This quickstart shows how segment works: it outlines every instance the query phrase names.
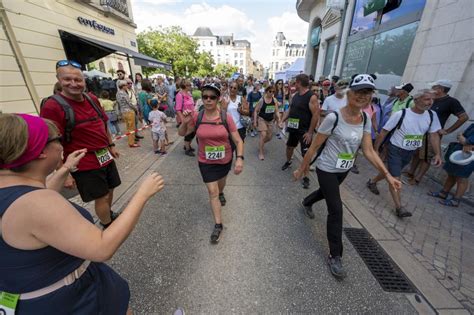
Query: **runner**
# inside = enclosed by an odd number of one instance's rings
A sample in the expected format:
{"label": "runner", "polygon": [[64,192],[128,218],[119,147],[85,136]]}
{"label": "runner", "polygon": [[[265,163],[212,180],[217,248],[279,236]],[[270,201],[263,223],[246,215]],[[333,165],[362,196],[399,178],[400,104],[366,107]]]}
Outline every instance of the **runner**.
{"label": "runner", "polygon": [[334,87],[335,93],[326,98],[323,103],[321,108],[322,110],[321,116],[326,116],[330,112],[338,110],[347,105],[346,89],[348,86],[348,81],[342,80],[336,83]]}
{"label": "runner", "polygon": [[[414,95],[414,106],[411,108],[405,108],[397,112],[393,113],[388,121],[384,126],[375,143],[375,149],[378,153],[381,144],[385,138],[389,133],[393,133],[389,141],[388,148],[388,168],[391,175],[399,179],[403,169],[410,161],[415,151],[423,145],[423,139],[424,135],[429,134],[429,139],[433,147],[435,154],[433,161],[433,165],[440,166],[442,163],[440,152],[440,138],[438,132],[441,128],[438,116],[433,111],[429,110],[433,102],[433,90],[421,90]],[[399,217],[410,217],[412,214],[401,206],[401,193],[390,187],[390,192],[394,201],[396,214]],[[384,174],[380,173],[375,177],[368,180],[366,185],[372,193],[378,195],[379,191],[376,185],[378,181],[384,178]]]}
{"label": "runner", "polygon": [[[230,84],[229,95],[228,97],[223,98],[222,106],[221,108],[229,113],[232,117],[235,123],[242,141],[244,141],[246,136],[247,127],[249,123],[247,119],[249,114],[249,108],[247,102],[245,98],[237,94],[238,85],[235,81]],[[246,114],[245,116],[240,113]]]}
{"label": "runner", "polygon": [[[180,122],[184,121],[183,120],[183,111],[194,111],[195,106],[191,92],[191,83],[188,81],[183,79],[180,86],[180,90],[176,96],[176,102],[175,109]],[[185,154],[192,157],[195,156],[194,151],[196,150],[190,145],[195,136],[195,133],[185,134],[184,141],[184,146]]]}
{"label": "runner", "polygon": [[203,180],[207,187],[215,222],[215,226],[210,239],[211,243],[215,244],[219,242],[223,228],[221,214],[221,207],[227,203],[224,194],[224,190],[227,176],[232,166],[233,153],[232,150],[232,140],[235,144],[237,152],[234,173],[237,175],[243,171],[244,149],[243,142],[238,133],[236,125],[230,115],[226,114],[218,108],[218,100],[220,96],[220,90],[215,84],[206,84],[202,90],[202,97],[204,104],[204,109],[199,112],[185,110],[183,113],[183,122],[178,130],[180,137],[196,132],[198,143],[198,157],[199,167]]}
{"label": "runner", "polygon": [[[87,148],[87,155],[79,162],[78,170],[68,177],[65,186],[69,189],[77,185],[81,198],[85,202],[95,201],[95,211],[103,227],[107,228],[116,216],[111,210],[114,189],[121,184],[120,177],[114,159],[119,157],[119,152],[116,150],[106,123],[107,119],[104,112],[99,110],[98,100],[92,95],[83,93],[85,84],[83,74],[81,70],[81,65],[73,61],[62,60],[57,62],[56,69],[57,77],[63,91],[55,98],[51,98],[42,106],[40,116],[51,120],[58,126],[60,133],[64,136],[62,143],[64,150],[64,158],[67,159],[68,155],[77,150]],[[122,85],[127,85],[126,81],[122,80]],[[75,124],[71,123],[74,116]],[[128,98],[126,92],[124,97]]]}
{"label": "runner", "polygon": [[[320,108],[317,96],[312,93],[309,89],[309,77],[305,74],[300,74],[296,76],[296,82],[295,84],[297,91],[292,98],[289,111],[286,111],[279,128],[282,128],[284,122],[288,121],[287,124],[287,130],[289,133],[286,150],[286,161],[281,169],[285,170],[291,166],[293,153],[296,147],[300,142],[301,154],[304,156],[311,143],[314,131],[319,121]],[[305,175],[302,182],[303,188],[308,189],[310,183],[309,178]]]}
{"label": "runner", "polygon": [[123,211],[123,215],[116,219],[107,230],[101,231],[94,223],[92,215],[84,208],[67,200],[59,193],[67,177],[90,155],[86,148],[70,152],[60,168],[55,168],[62,161],[63,148],[60,143],[61,135],[53,122],[38,117],[25,114],[0,114],[0,295],[4,300],[4,291],[19,296],[16,310],[10,313],[0,310],[0,314],[132,314],[129,307],[130,291],[127,282],[104,262],[110,259],[133,230],[147,201],[164,186],[161,176],[155,173],[146,178]]}
{"label": "runner", "polygon": [[331,272],[337,279],[343,279],[346,275],[341,259],[343,251],[342,235],[343,219],[343,210],[339,187],[348,174],[358,150],[361,145],[365,156],[386,178],[393,189],[398,191],[401,187],[401,182],[391,176],[386,169],[372,146],[371,133],[371,123],[362,110],[371,100],[375,88],[373,76],[365,74],[359,74],[354,77],[350,84],[350,89],[347,93],[348,102],[346,106],[327,115],[321,124],[301,165],[294,173],[295,181],[308,173],[310,162],[320,147],[316,163],[316,170],[320,188],[309,195],[302,202],[304,212],[310,219],[314,219],[314,214],[312,208],[313,204],[325,198],[328,212],[327,221],[327,236],[330,252],[328,258],[328,264]]}
{"label": "runner", "polygon": [[[276,81],[275,86],[275,91],[274,95],[276,99],[280,105],[278,110],[281,116],[284,112],[284,107],[286,95],[285,96],[284,84],[282,79],[280,79]],[[282,139],[282,137],[281,130],[277,130],[276,136],[278,139]],[[278,124],[276,127],[278,128]]]}
{"label": "runner", "polygon": [[273,121],[280,122],[280,116],[279,109],[280,103],[276,100],[274,96],[275,90],[273,86],[269,86],[265,89],[265,93],[263,97],[258,103],[255,109],[254,114],[254,127],[258,130],[260,134],[259,143],[259,152],[258,156],[260,160],[264,161],[264,144],[268,142],[272,139]]}
{"label": "runner", "polygon": [[252,120],[251,129],[251,137],[255,137],[256,136],[256,132],[254,128],[253,127],[254,122],[253,121],[254,114],[254,110],[258,102],[262,97],[262,93],[260,91],[261,87],[260,83],[255,83],[253,87],[253,91],[247,95],[247,101],[249,105],[250,112],[250,116]]}

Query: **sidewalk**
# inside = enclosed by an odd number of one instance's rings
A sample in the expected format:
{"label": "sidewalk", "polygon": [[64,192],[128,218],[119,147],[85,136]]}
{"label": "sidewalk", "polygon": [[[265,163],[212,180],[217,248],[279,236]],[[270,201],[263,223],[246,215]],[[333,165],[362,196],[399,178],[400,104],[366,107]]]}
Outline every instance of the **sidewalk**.
{"label": "sidewalk", "polygon": [[426,192],[439,190],[441,186],[430,178],[426,178],[417,186],[404,185],[402,192],[402,204],[414,215],[410,218],[400,219],[395,216],[393,211],[394,207],[386,182],[380,182],[378,186],[381,195],[374,195],[366,188],[365,184],[369,177],[373,177],[376,173],[373,167],[362,155],[357,162],[360,174],[349,174],[343,186],[357,196],[367,209],[380,223],[397,237],[401,243],[444,287],[450,291],[453,295],[465,308],[474,313],[474,208],[466,203],[461,203],[458,209],[444,206],[438,203],[438,199],[428,196]]}

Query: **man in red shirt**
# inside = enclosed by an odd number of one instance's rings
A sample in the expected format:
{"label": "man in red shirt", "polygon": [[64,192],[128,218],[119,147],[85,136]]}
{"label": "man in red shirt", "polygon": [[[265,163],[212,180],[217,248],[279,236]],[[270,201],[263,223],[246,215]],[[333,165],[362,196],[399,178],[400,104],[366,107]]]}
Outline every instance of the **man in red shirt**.
{"label": "man in red shirt", "polygon": [[[72,172],[70,177],[65,186],[71,189],[75,184],[84,202],[95,201],[95,210],[103,227],[108,227],[115,216],[111,210],[114,188],[122,183],[114,159],[120,156],[116,150],[106,123],[108,118],[100,106],[97,98],[93,94],[88,94],[102,114],[100,115],[84,95],[85,81],[81,69],[81,65],[73,61],[61,60],[56,65],[57,79],[62,88],[60,95],[73,110],[75,123],[68,142],[63,139],[62,144],[64,148],[64,159],[75,150],[86,148],[87,153],[78,164],[77,171]],[[66,114],[63,108],[55,98],[49,98],[41,109],[40,116],[54,121],[58,127],[62,135],[66,135]]]}

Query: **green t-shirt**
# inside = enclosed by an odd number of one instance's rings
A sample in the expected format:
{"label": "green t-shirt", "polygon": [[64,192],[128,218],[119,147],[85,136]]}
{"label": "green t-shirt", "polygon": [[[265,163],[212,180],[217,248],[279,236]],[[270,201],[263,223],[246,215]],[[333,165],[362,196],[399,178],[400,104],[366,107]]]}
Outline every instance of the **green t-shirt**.
{"label": "green t-shirt", "polygon": [[405,108],[412,108],[414,105],[413,97],[412,96],[408,96],[405,100],[401,101],[403,100],[397,99],[394,103],[394,104],[392,108],[392,113],[398,112],[399,111]]}

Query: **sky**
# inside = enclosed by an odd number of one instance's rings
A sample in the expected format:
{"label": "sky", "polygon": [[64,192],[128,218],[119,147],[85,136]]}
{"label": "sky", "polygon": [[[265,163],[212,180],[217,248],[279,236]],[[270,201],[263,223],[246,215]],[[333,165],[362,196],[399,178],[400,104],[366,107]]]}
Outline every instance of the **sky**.
{"label": "sky", "polygon": [[186,34],[192,35],[198,26],[206,26],[210,28],[214,35],[229,35],[234,34],[234,39],[247,39],[251,44],[253,60],[257,60],[268,66],[271,56],[271,50],[273,39],[278,31],[282,31],[286,38],[297,43],[306,43],[308,24],[300,19],[296,12],[296,0],[236,0],[232,1],[220,0],[132,0],[134,20],[137,25],[137,32],[145,30],[149,27],[180,25]]}

